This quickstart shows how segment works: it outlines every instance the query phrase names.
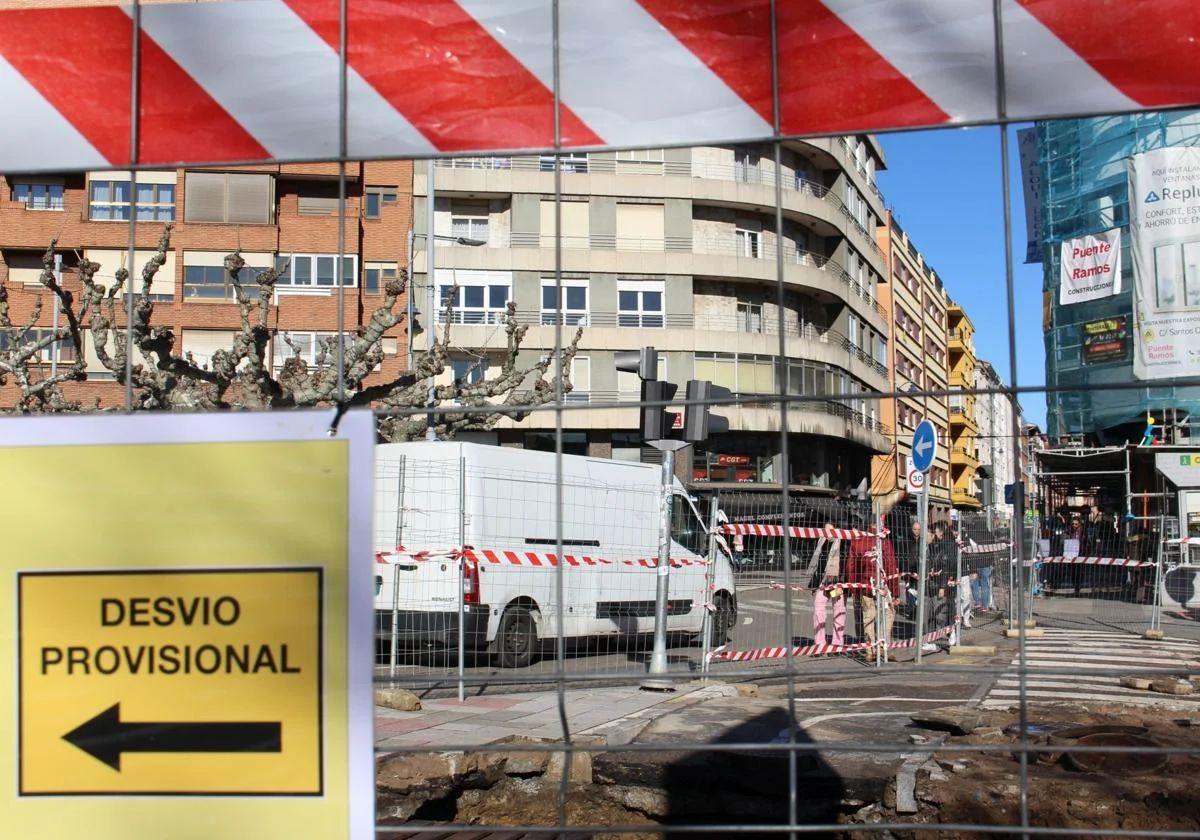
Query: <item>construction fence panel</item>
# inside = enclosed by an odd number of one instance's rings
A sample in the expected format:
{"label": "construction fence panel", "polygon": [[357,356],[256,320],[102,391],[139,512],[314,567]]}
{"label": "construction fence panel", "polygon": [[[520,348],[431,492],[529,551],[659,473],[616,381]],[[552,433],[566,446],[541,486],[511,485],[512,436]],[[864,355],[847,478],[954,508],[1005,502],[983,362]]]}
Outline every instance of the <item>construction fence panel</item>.
{"label": "construction fence panel", "polygon": [[1152,628],[1159,580],[1158,567],[1163,542],[1156,523],[1149,523],[1129,517],[1120,518],[1096,509],[1083,512],[1058,511],[1041,522],[1037,531],[1036,551],[1032,554],[1031,599],[1032,618],[1040,624],[1083,631],[1120,630],[1139,635]]}
{"label": "construction fence panel", "polygon": [[[584,461],[587,473],[556,474],[551,452],[517,470],[505,465],[507,451],[500,447],[494,460],[479,462],[461,456],[377,458],[376,587],[377,665],[385,678],[410,685],[546,678],[555,672],[558,647],[562,645],[565,671],[574,676],[640,677],[645,673],[653,642],[663,497],[658,465]],[[671,668],[684,673],[700,668],[706,645],[717,646],[728,638],[736,613],[736,590],[729,555],[713,550],[706,515],[682,494],[669,494],[671,539],[666,620]]]}
{"label": "construction fence panel", "polygon": [[[927,574],[923,585],[919,581],[918,542],[912,531],[910,512],[895,511],[881,522],[869,501],[789,496],[786,511],[779,493],[721,492],[715,499],[735,570],[738,598],[737,622],[728,644],[711,652],[705,659],[711,670],[731,663],[765,668],[782,667],[792,658],[852,656],[877,665],[889,660],[897,650],[914,647],[919,636],[926,645],[952,637],[956,624],[953,584],[955,549],[946,529],[932,530],[927,546]],[[922,591],[926,602],[924,629],[917,631],[917,610]]]}
{"label": "construction fence panel", "polygon": [[952,526],[959,553],[960,565],[958,571],[959,586],[955,588],[960,612],[965,626],[1001,618],[1012,621],[1015,610],[1014,570],[1014,526],[1011,518],[996,512],[976,511],[959,512]]}

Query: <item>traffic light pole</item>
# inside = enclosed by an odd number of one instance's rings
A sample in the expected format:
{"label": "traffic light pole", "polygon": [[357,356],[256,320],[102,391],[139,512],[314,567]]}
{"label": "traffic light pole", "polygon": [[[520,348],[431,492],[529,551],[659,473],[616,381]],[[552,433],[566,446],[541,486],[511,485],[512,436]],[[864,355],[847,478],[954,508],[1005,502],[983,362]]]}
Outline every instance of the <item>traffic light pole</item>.
{"label": "traffic light pole", "polygon": [[689,445],[685,441],[657,440],[647,441],[649,445],[661,451],[663,455],[662,470],[662,484],[660,504],[660,527],[656,585],[655,618],[652,656],[647,679],[640,683],[640,689],[658,691],[674,691],[674,683],[666,678],[668,674],[667,646],[666,642],[668,610],[671,540],[671,522],[673,499],[675,452]]}

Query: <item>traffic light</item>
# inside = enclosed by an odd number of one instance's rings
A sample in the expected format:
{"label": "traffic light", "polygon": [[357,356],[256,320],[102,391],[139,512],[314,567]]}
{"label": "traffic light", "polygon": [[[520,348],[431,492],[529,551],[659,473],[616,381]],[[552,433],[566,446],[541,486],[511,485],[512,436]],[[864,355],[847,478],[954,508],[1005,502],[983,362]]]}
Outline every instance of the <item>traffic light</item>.
{"label": "traffic light", "polygon": [[644,441],[666,440],[669,436],[673,423],[673,414],[667,411],[663,405],[645,405],[649,402],[670,402],[677,392],[677,386],[671,383],[655,380],[642,381],[641,390],[642,401],[640,430]]}
{"label": "traffic light", "polygon": [[618,371],[636,373],[642,381],[657,380],[657,352],[654,347],[647,346],[639,350],[619,351],[614,354],[615,366]]}
{"label": "traffic light", "polygon": [[683,439],[689,442],[701,442],[706,440],[712,435],[729,431],[729,420],[724,416],[711,414],[709,404],[696,405],[693,401],[705,401],[730,398],[732,394],[728,388],[714,385],[710,381],[688,380],[686,390],[686,401]]}

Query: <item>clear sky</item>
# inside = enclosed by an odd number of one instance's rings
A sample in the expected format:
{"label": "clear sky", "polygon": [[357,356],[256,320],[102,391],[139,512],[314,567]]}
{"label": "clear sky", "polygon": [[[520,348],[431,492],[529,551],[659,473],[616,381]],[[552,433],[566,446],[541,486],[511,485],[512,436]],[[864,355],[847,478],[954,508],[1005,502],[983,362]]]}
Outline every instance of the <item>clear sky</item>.
{"label": "clear sky", "polygon": [[[951,297],[965,309],[976,327],[975,344],[977,357],[990,361],[1004,381],[1010,382],[999,128],[970,128],[880,135],[888,169],[878,175],[878,184],[899,223],[944,282]],[[1010,127],[1010,164],[1013,228],[1014,292],[1019,386],[1044,384],[1044,352],[1042,328],[1042,267],[1022,264],[1026,251],[1025,219],[1015,129]],[[1020,400],[1027,420],[1045,427],[1045,400],[1042,394],[1024,394]]]}

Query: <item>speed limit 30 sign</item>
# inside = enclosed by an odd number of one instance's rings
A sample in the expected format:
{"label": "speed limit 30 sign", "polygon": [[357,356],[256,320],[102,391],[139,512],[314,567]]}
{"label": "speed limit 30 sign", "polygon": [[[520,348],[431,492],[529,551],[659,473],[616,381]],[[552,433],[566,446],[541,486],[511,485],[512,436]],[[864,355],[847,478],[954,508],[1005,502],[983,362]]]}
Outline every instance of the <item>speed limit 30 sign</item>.
{"label": "speed limit 30 sign", "polygon": [[913,494],[924,494],[927,489],[927,474],[921,470],[913,469],[909,469],[907,473],[907,479],[906,488],[908,493]]}

